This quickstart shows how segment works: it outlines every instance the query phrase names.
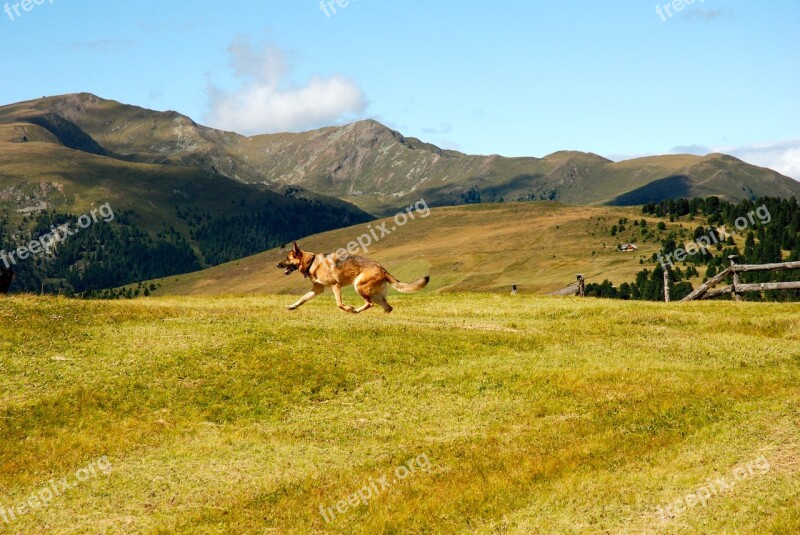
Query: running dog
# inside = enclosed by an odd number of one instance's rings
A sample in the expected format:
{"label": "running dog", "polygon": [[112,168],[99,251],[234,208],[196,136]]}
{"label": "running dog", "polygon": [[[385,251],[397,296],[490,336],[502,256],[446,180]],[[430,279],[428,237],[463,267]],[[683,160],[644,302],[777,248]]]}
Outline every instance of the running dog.
{"label": "running dog", "polygon": [[[325,255],[302,251],[295,241],[286,259],[276,266],[285,270],[284,275],[291,275],[295,270],[312,280],[313,289],[295,303],[287,307],[288,310],[295,310],[323,292],[326,286],[330,286],[335,296],[338,308],[349,313],[360,313],[371,308],[376,304],[380,305],[387,314],[394,310],[385,299],[388,291],[387,284],[402,293],[410,293],[422,290],[428,283],[431,277],[427,276],[411,284],[400,282],[376,262],[362,256],[341,255],[334,253]],[[341,287],[352,283],[356,291],[366,302],[358,308],[343,304],[341,294]]]}

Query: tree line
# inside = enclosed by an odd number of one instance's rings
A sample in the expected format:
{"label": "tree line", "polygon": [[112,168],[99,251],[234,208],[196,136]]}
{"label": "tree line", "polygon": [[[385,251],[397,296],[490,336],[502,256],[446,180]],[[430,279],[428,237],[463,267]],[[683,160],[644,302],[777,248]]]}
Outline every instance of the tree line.
{"label": "tree line", "polygon": [[[245,215],[214,217],[189,208],[177,209],[178,221],[193,222],[185,232],[170,226],[156,232],[144,230],[143,218],[131,209],[121,213],[111,222],[93,225],[61,241],[51,252],[33,255],[10,266],[16,275],[11,286],[11,292],[25,292],[114,297],[128,296],[124,293],[103,291],[143,281],[187,273],[254,254],[286,243],[303,236],[360,223],[372,218],[367,214],[313,200],[303,202],[302,210],[295,203],[284,205],[277,204],[269,210],[261,210]],[[54,227],[76,220],[77,215],[50,210],[18,219],[6,212],[0,216],[0,250],[11,251],[49,232]]]}
{"label": "tree line", "polygon": [[[759,264],[800,260],[800,205],[795,197],[787,199],[764,197],[734,203],[714,197],[686,199],[672,199],[645,204],[642,209],[643,214],[675,221],[705,221],[696,226],[691,234],[693,242],[709,235],[713,245],[686,256],[684,260],[671,266],[669,277],[671,298],[677,300],[683,298],[694,289],[689,279],[702,275],[703,283],[729,266],[731,254],[738,256],[737,263]],[[634,280],[615,287],[607,280],[601,283],[587,284],[586,293],[590,296],[610,298],[661,301],[664,297],[663,266],[659,259],[666,258],[685,245],[678,233],[672,231],[661,241],[661,250],[649,259],[656,267],[641,270]],[[741,283],[800,280],[800,270],[775,273],[755,272],[741,274]],[[760,293],[752,292],[744,294],[743,299],[755,301],[800,301],[800,290],[780,290]],[[769,214],[769,219],[747,216],[760,210]],[[737,244],[734,235],[745,237],[743,250]]]}

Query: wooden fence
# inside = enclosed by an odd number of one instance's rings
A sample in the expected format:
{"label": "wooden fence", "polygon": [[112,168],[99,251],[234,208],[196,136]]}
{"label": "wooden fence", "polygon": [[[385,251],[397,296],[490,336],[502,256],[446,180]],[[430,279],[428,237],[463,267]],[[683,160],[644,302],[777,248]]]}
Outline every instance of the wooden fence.
{"label": "wooden fence", "polygon": [[[768,272],[800,269],[800,261],[765,264],[736,264],[736,256],[730,256],[731,266],[727,268],[686,296],[681,301],[705,300],[731,293],[737,301],[741,300],[741,294],[745,292],[751,292],[773,290],[783,290],[800,289],[800,281],[760,283],[740,283],[740,273],[755,272]],[[732,284],[724,287],[712,290],[710,289],[731,275],[733,276]]]}

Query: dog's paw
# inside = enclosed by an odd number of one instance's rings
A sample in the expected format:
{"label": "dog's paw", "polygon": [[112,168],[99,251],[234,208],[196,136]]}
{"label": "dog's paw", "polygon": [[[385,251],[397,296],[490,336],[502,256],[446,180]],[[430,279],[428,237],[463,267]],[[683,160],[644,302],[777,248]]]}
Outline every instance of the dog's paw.
{"label": "dog's paw", "polygon": [[298,307],[294,305],[289,305],[285,308],[289,311],[293,311],[297,309]]}

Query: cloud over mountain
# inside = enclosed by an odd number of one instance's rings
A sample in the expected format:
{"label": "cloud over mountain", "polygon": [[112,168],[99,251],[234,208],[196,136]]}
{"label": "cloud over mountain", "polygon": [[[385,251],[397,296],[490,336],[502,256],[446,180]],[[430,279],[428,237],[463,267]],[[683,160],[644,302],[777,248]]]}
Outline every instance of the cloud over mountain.
{"label": "cloud over mountain", "polygon": [[704,155],[712,153],[725,153],[736,157],[751,164],[772,169],[784,175],[800,181],[800,138],[776,142],[751,144],[740,146],[726,146],[710,148],[700,144],[673,147],[669,152],[675,154],[687,154]]}
{"label": "cloud over mountain", "polygon": [[800,138],[772,143],[753,144],[739,147],[724,148],[722,151],[737,157],[749,163],[775,170],[782,174],[800,181]]}
{"label": "cloud over mountain", "polygon": [[234,76],[241,84],[236,90],[228,91],[219,88],[212,82],[209,87],[210,107],[206,120],[210,125],[220,129],[235,131],[250,135],[268,133],[303,131],[355,119],[362,115],[368,106],[367,98],[359,86],[350,79],[339,75],[326,78],[314,76],[303,85],[295,85],[288,76],[291,69],[282,50],[272,44],[257,48],[247,39],[238,39],[229,47],[230,65]]}

